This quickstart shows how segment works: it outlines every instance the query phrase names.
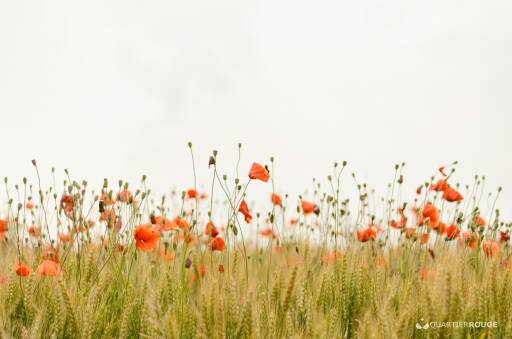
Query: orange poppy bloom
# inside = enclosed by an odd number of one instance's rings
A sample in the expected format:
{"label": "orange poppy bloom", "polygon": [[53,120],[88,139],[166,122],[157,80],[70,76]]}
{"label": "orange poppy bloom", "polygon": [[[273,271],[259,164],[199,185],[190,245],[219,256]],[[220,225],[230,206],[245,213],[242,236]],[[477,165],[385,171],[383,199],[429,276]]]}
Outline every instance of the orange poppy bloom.
{"label": "orange poppy bloom", "polygon": [[185,242],[190,245],[194,245],[196,242],[194,236],[188,232],[184,233],[186,234],[179,233],[181,234],[178,234],[178,239],[179,239]]}
{"label": "orange poppy bloom", "polygon": [[25,277],[29,275],[31,271],[31,270],[28,266],[23,263],[18,263],[15,267],[14,269],[17,275],[21,277]]}
{"label": "orange poppy bloom", "polygon": [[269,173],[267,169],[261,165],[255,162],[254,162],[251,167],[249,173],[249,178],[252,179],[260,180],[267,183],[270,177]]}
{"label": "orange poppy bloom", "polygon": [[478,243],[476,236],[472,233],[467,231],[462,234],[462,243],[466,244],[469,248],[473,250],[477,247]]}
{"label": "orange poppy bloom", "polygon": [[178,216],[174,218],[172,222],[175,226],[175,227],[183,229],[188,229],[189,227],[189,223],[184,219]]}
{"label": "orange poppy bloom", "polygon": [[458,202],[463,200],[463,196],[456,190],[450,187],[448,187],[444,192],[442,198],[443,199],[449,202]]}
{"label": "orange poppy bloom", "polygon": [[5,234],[7,230],[7,224],[6,220],[0,219],[0,237],[3,239],[5,239]]}
{"label": "orange poppy bloom", "polygon": [[195,199],[197,196],[197,191],[194,189],[191,189],[187,190],[186,194],[189,199]]}
{"label": "orange poppy bloom", "polygon": [[447,181],[445,180],[441,180],[440,178],[437,183],[433,184],[431,184],[429,189],[432,191],[440,192],[444,192],[449,186]]}
{"label": "orange poppy bloom", "polygon": [[56,276],[60,275],[62,271],[60,266],[57,262],[50,260],[43,260],[40,265],[38,269],[38,274],[41,276]]}
{"label": "orange poppy bloom", "polygon": [[224,273],[225,271],[224,265],[223,264],[219,264],[218,266],[218,270],[220,273]]}
{"label": "orange poppy bloom", "polygon": [[260,231],[260,235],[264,237],[273,237],[271,238],[276,239],[276,237],[274,233],[271,228],[265,228]]}
{"label": "orange poppy bloom", "polygon": [[424,218],[428,218],[430,221],[430,226],[431,228],[435,228],[438,224],[440,220],[440,214],[436,206],[430,203],[426,203],[423,209],[422,213],[422,217]]}
{"label": "orange poppy bloom", "polygon": [[73,196],[69,195],[63,195],[61,198],[61,206],[65,211],[68,214],[72,212],[74,207],[74,200]]}
{"label": "orange poppy bloom", "polygon": [[59,249],[54,247],[50,245],[45,248],[41,256],[43,260],[50,260],[58,263],[60,261],[59,256]]}
{"label": "orange poppy bloom", "polygon": [[452,225],[449,226],[446,231],[446,235],[447,239],[452,240],[456,239],[459,235],[461,231],[458,227],[452,224]]}
{"label": "orange poppy bloom", "polygon": [[485,227],[487,224],[484,218],[479,215],[478,215],[474,217],[473,222],[477,225],[483,227]]}
{"label": "orange poppy bloom", "polygon": [[274,205],[278,206],[282,206],[282,200],[281,196],[275,193],[272,193],[271,196],[271,200]]}
{"label": "orange poppy bloom", "polygon": [[239,207],[238,211],[244,215],[245,221],[247,223],[251,223],[252,219],[252,215],[251,215],[247,204],[245,200],[242,200]]}
{"label": "orange poppy bloom", "polygon": [[389,224],[390,224],[390,226],[397,229],[401,229],[406,227],[408,219],[405,215],[403,209],[399,207],[398,212],[399,213],[401,218],[400,221],[391,220]]}
{"label": "orange poppy bloom", "polygon": [[225,248],[225,244],[224,240],[220,237],[216,237],[212,239],[211,247],[212,251],[223,251]]}
{"label": "orange poppy bloom", "polygon": [[446,224],[441,222],[434,228],[440,235],[443,235],[447,233],[448,227]]}
{"label": "orange poppy bloom", "polygon": [[499,252],[500,248],[499,243],[494,241],[488,240],[486,240],[482,242],[482,250],[486,256],[491,257],[495,255]]}
{"label": "orange poppy bloom", "polygon": [[128,189],[124,189],[118,193],[117,196],[117,200],[124,203],[129,203],[132,198],[132,194]]}
{"label": "orange poppy bloom", "polygon": [[320,211],[317,205],[316,204],[305,200],[301,200],[301,207],[304,214],[307,215],[313,213],[317,214],[318,215]]}
{"label": "orange poppy bloom", "polygon": [[291,225],[296,225],[298,222],[297,218],[291,218],[289,222]]}
{"label": "orange poppy bloom", "polygon": [[428,243],[429,237],[429,233],[423,233],[421,237],[421,243],[424,244]]}
{"label": "orange poppy bloom", "polygon": [[370,240],[375,239],[377,235],[375,231],[371,226],[366,229],[361,231],[357,231],[356,234],[357,240],[361,242],[366,242]]}
{"label": "orange poppy bloom", "polygon": [[214,238],[218,236],[219,232],[215,226],[212,221],[209,221],[206,226],[204,232],[204,234]]}
{"label": "orange poppy bloom", "polygon": [[202,278],[206,275],[206,268],[204,264],[199,264],[198,269],[199,273]]}
{"label": "orange poppy bloom", "polygon": [[27,209],[33,209],[35,206],[33,203],[29,201],[29,202],[26,203],[25,206]]}
{"label": "orange poppy bloom", "polygon": [[30,236],[35,237],[39,237],[41,234],[40,228],[33,225],[28,228],[28,232]]}
{"label": "orange poppy bloom", "polygon": [[162,216],[151,216],[151,223],[156,225],[158,228],[160,232],[168,231],[176,228],[177,224],[172,221]]}
{"label": "orange poppy bloom", "polygon": [[134,235],[136,242],[136,247],[143,251],[153,251],[156,247],[158,243],[160,237],[160,233],[154,225],[150,224],[142,224],[137,227],[134,231]]}
{"label": "orange poppy bloom", "polygon": [[437,272],[433,270],[421,269],[419,270],[419,274],[421,278],[426,280],[428,279],[433,280],[436,278],[437,274]]}

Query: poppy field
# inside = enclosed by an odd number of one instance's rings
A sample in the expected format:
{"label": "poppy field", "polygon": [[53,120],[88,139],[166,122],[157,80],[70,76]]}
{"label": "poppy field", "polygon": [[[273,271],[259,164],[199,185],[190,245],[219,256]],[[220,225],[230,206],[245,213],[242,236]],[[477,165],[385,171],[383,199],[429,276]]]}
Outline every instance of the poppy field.
{"label": "poppy field", "polygon": [[[485,178],[477,175],[471,183],[457,183],[457,163],[441,165],[412,192],[404,190],[405,163],[391,168],[389,190],[380,195],[359,179],[346,162],[335,163],[323,180],[313,180],[314,189],[297,196],[285,194],[273,174],[278,164],[274,159],[255,159],[247,169],[235,164],[237,176],[231,178],[222,173],[219,154],[214,150],[208,159],[194,159],[193,147],[189,144],[194,181],[163,195],[153,193],[146,177],[135,183],[105,181],[101,187],[90,187],[87,181],[74,178],[67,169],[61,175],[52,167],[50,177],[32,160],[36,180],[4,178],[0,214],[0,338],[512,338],[512,260],[510,246],[510,224],[503,220],[498,207],[501,188],[489,192],[484,189]],[[196,166],[208,167],[210,178],[196,178]],[[350,185],[357,187],[358,196],[347,196],[344,188]],[[266,191],[264,198],[251,194],[254,186]]]}

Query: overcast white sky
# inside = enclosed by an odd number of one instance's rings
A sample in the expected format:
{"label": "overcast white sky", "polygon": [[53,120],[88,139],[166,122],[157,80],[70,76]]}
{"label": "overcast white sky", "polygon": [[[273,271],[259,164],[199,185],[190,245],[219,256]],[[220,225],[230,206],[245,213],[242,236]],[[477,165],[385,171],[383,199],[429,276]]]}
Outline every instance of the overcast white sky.
{"label": "overcast white sky", "polygon": [[201,183],[208,183],[206,160],[212,148],[220,151],[221,166],[233,166],[238,141],[244,143],[243,167],[247,169],[251,161],[267,162],[270,155],[276,156],[278,189],[297,194],[309,185],[311,177],[325,178],[334,161],[348,160],[351,168],[380,191],[393,176],[393,163],[406,161],[409,193],[440,165],[459,159],[460,165],[455,180],[470,181],[474,174],[486,174],[490,188],[505,186],[501,205],[505,215],[512,217],[512,117],[512,1],[443,0],[287,1],[30,1],[3,1],[0,5],[0,139],[3,152],[0,174],[18,180],[25,175],[33,177],[30,159],[37,158],[43,169],[68,167],[75,176],[99,184],[103,177],[137,179],[146,172],[153,187],[189,187],[192,178],[186,141],[194,141]]}

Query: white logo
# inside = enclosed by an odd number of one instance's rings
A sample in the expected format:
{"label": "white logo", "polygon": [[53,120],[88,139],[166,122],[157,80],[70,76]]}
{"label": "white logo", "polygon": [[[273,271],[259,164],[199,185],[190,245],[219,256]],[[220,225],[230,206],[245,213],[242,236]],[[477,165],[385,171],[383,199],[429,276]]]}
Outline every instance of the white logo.
{"label": "white logo", "polygon": [[[427,322],[423,325],[419,324],[421,323],[416,323],[416,328],[421,330],[421,329],[425,330],[429,328],[429,323]],[[421,318],[421,322],[424,322],[424,320],[425,319]]]}

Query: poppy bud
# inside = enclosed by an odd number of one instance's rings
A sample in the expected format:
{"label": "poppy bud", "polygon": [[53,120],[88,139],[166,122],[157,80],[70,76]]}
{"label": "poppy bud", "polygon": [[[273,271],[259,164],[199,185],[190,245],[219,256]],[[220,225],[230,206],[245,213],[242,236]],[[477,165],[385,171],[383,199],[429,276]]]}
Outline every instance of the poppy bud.
{"label": "poppy bud", "polygon": [[216,163],[214,156],[210,156],[209,159],[209,161],[208,166],[210,167],[211,165],[215,165]]}
{"label": "poppy bud", "polygon": [[34,158],[32,161],[31,161],[34,166],[37,166],[36,161]]}
{"label": "poppy bud", "polygon": [[192,142],[189,141],[188,143],[188,147],[191,148],[192,148]]}
{"label": "poppy bud", "polygon": [[185,268],[187,268],[187,269],[191,267],[192,265],[192,261],[188,256],[185,261]]}

